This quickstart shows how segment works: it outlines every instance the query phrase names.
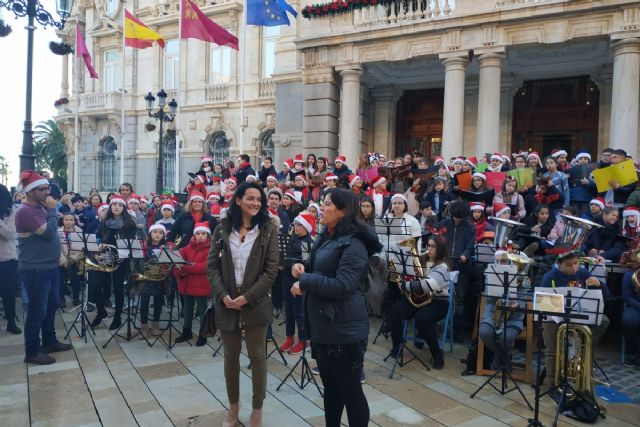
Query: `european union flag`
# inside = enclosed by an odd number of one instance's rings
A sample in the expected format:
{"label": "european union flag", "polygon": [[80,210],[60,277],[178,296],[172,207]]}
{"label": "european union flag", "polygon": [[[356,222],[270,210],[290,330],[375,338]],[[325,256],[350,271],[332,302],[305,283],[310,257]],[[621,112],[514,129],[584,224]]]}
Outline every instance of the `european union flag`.
{"label": "european union flag", "polygon": [[284,0],[248,0],[247,5],[247,25],[268,26],[290,25],[290,22],[286,12],[288,12],[297,18],[297,12]]}

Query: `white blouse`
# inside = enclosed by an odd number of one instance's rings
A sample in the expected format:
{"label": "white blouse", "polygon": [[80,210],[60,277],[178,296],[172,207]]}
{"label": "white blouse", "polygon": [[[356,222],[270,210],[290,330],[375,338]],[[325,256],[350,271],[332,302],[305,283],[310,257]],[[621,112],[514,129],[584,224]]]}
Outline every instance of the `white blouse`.
{"label": "white blouse", "polygon": [[243,240],[241,240],[239,232],[235,230],[232,231],[229,237],[229,243],[231,250],[231,255],[234,266],[235,279],[237,288],[241,288],[243,281],[246,268],[253,245],[260,233],[259,227],[255,226],[252,230],[249,231]]}

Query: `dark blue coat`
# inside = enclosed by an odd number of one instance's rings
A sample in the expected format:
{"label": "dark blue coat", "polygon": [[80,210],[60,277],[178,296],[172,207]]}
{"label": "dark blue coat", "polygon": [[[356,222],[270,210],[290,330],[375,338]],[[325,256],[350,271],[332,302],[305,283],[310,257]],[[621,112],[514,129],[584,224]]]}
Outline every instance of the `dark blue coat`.
{"label": "dark blue coat", "polygon": [[468,259],[474,254],[476,233],[475,226],[465,219],[456,227],[452,218],[446,218],[437,225],[437,229],[445,228],[444,236],[447,248],[447,252],[450,258],[455,259],[465,256]]}

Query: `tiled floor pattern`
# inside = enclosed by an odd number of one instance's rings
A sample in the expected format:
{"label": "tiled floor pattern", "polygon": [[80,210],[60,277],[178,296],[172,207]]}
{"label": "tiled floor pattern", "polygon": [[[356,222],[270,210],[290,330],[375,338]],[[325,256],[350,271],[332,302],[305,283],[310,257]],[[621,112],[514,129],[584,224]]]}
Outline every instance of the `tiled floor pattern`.
{"label": "tiled floor pattern", "polygon": [[[169,352],[159,343],[150,349],[144,341],[134,339],[128,342],[118,338],[102,349],[110,335],[103,325],[85,342],[72,333],[73,351],[55,354],[58,363],[44,367],[26,366],[23,362],[22,337],[0,332],[0,425],[14,427],[29,425],[44,426],[219,426],[227,406],[222,356],[212,357],[212,347],[195,348],[182,343]],[[371,344],[366,359],[367,383],[364,387],[371,410],[371,426],[525,426],[532,415],[519,395],[513,392],[503,396],[486,387],[473,400],[468,397],[484,380],[483,376],[460,377],[462,365],[457,361],[467,353],[464,347],[456,345],[452,354],[446,352],[444,371],[426,371],[417,361],[398,369],[394,379],[388,379],[391,363],[382,361],[391,344],[383,339],[375,345]],[[264,409],[265,426],[289,427],[309,425],[324,426],[321,396],[311,384],[301,391],[290,378],[279,391],[275,390],[290,369],[274,356],[268,360],[268,394]],[[606,404],[608,417],[597,423],[602,426],[640,426],[640,406],[632,404]],[[614,383],[622,384],[627,392],[637,392],[639,370],[622,370],[618,360],[603,360],[603,366]],[[247,358],[242,357],[241,400],[245,405],[241,410],[240,421],[246,423],[250,414],[251,382]],[[549,426],[556,406],[548,397],[541,400],[541,421]],[[58,334],[62,336],[63,325],[70,324],[75,315],[67,313],[58,316]],[[525,395],[533,402],[533,389],[527,384],[520,384]],[[562,416],[560,425],[571,426],[582,424]],[[372,338],[379,323],[374,319],[371,326]],[[286,356],[290,367],[298,357]],[[419,355],[429,361],[426,351],[418,351]],[[276,333],[282,333],[281,327],[276,327]]]}

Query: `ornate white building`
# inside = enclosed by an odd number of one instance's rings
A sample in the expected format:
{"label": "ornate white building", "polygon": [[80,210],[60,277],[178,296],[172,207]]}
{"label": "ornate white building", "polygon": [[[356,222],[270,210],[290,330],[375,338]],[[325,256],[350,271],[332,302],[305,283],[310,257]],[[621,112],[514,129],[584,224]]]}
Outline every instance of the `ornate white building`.
{"label": "ornate white building", "polygon": [[[343,0],[349,9],[330,15],[331,7],[316,9],[310,20],[299,15],[290,27],[261,28],[248,26],[240,54],[195,40],[183,41],[178,57],[170,48],[178,33],[177,1],[154,2],[139,0],[133,13],[168,39],[167,49],[125,50],[125,178],[142,191],[153,190],[158,132],[145,132],[146,114],[143,95],[164,86],[171,96],[180,92],[180,110],[175,130],[180,147],[180,184],[205,152],[223,156],[218,147],[227,147],[232,158],[241,150],[255,157],[272,151],[270,140],[275,144],[275,162],[300,151],[333,157],[339,152],[345,154],[352,168],[359,153],[376,150],[390,156],[417,149],[429,156],[479,155],[486,152],[532,149],[547,155],[555,146],[567,149],[571,155],[584,148],[595,157],[604,146],[623,148],[637,158],[640,90],[640,6],[637,1],[615,0],[480,0],[455,2],[451,0]],[[105,188],[105,173],[115,161],[108,148],[119,148],[122,137],[119,73],[108,67],[118,68],[121,42],[118,0],[103,3],[82,0],[81,17],[101,80],[91,81],[85,74],[80,98],[81,134],[81,191],[94,186]],[[242,0],[199,1],[208,15],[236,35],[243,33]],[[240,118],[242,55],[246,55],[244,119]],[[299,12],[320,0],[289,1]],[[58,116],[61,123],[72,126],[72,113]]]}

